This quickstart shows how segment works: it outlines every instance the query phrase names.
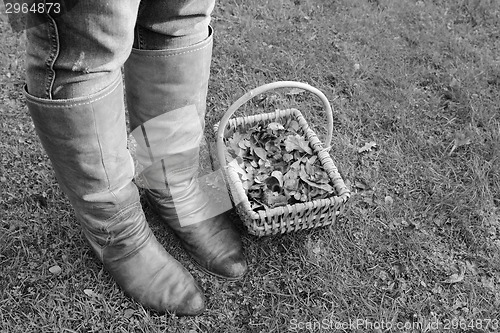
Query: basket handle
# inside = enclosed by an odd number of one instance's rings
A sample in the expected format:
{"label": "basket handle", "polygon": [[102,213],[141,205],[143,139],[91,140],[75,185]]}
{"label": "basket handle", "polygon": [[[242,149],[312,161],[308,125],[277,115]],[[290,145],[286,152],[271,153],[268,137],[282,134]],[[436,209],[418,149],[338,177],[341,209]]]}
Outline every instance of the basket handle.
{"label": "basket handle", "polygon": [[222,168],[226,167],[226,162],[224,152],[224,132],[230,118],[236,111],[241,106],[258,95],[268,91],[280,88],[299,88],[313,93],[321,99],[327,118],[327,138],[326,142],[329,146],[332,140],[333,130],[333,120],[332,109],[328,100],[324,94],[320,90],[305,83],[293,81],[277,81],[260,86],[249,91],[233,103],[228,109],[220,121],[217,134],[217,150],[219,162]]}

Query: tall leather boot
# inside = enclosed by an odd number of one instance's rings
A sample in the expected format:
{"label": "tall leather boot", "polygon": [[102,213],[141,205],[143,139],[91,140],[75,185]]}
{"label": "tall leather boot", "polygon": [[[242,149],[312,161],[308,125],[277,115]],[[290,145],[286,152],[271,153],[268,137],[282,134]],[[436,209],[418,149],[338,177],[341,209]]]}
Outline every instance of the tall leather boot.
{"label": "tall leather boot", "polygon": [[201,190],[198,178],[199,152],[203,135],[206,100],[212,49],[212,32],[210,27],[209,38],[188,47],[160,50],[133,49],[131,54],[125,65],[125,83],[127,94],[127,103],[132,131],[138,145],[138,158],[145,168],[141,175],[146,188],[146,196],[151,206],[173,230],[180,240],[183,246],[199,266],[210,274],[229,279],[240,279],[247,271],[247,264],[242,252],[242,243],[238,233],[225,211],[230,208],[217,205]]}
{"label": "tall leather boot", "polygon": [[62,100],[48,100],[35,97],[26,92],[27,104],[39,137],[53,165],[59,184],[68,197],[83,228],[84,233],[92,248],[107,270],[125,293],[143,305],[159,312],[174,312],[180,315],[197,315],[204,309],[204,297],[190,273],[161,246],[152,233],[146,221],[139,200],[137,188],[132,182],[134,171],[133,163],[127,148],[127,142],[122,81],[120,75],[114,83],[98,93],[87,97]]}

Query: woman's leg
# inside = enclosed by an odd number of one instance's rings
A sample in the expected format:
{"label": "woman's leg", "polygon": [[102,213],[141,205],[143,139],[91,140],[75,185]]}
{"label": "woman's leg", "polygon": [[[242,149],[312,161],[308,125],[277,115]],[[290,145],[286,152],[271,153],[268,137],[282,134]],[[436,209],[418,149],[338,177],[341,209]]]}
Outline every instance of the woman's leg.
{"label": "woman's leg", "polygon": [[86,237],[97,256],[124,292],[145,306],[161,312],[174,311],[181,315],[199,314],[204,309],[204,298],[192,276],[172,257],[166,252],[153,235],[145,219],[139,200],[137,188],[132,182],[134,168],[127,146],[123,87],[120,69],[130,52],[133,40],[133,31],[139,0],[129,1],[117,0],[111,1],[87,0],[79,2],[70,12],[56,18],[50,15],[38,15],[30,17],[32,28],[28,32],[27,83],[26,92],[27,104],[39,137],[51,161],[59,183],[71,202]]}
{"label": "woman's leg", "polygon": [[120,69],[130,53],[134,37],[133,32],[138,8],[139,0],[127,1],[78,1],[75,6],[63,15],[37,14],[29,13],[28,26],[33,27],[27,30],[27,89],[30,94],[37,97],[49,99],[68,99],[91,95],[110,85],[120,73]]}
{"label": "woman's leg", "polygon": [[191,0],[163,1],[143,0],[140,6],[135,34],[134,48],[125,65],[125,80],[132,133],[138,143],[138,157],[145,170],[141,173],[142,183],[147,185],[146,195],[150,204],[176,233],[186,250],[201,267],[210,273],[228,279],[242,278],[248,268],[243,254],[240,237],[226,212],[231,206],[228,196],[221,193],[217,196],[224,199],[222,203],[216,201],[201,190],[198,177],[199,151],[205,123],[206,98],[210,69],[213,35],[209,23],[214,1]]}

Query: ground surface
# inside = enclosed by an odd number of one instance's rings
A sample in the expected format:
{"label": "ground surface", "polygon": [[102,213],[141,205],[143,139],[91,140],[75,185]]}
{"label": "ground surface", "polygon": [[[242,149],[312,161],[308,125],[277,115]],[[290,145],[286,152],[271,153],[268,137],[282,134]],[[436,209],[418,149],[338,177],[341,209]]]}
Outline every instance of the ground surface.
{"label": "ground surface", "polygon": [[[354,194],[345,213],[334,227],[289,235],[259,239],[244,233],[244,243],[250,266],[249,274],[240,282],[228,283],[202,274],[194,267],[175,240],[150,211],[147,215],[159,240],[191,270],[208,297],[208,311],[194,319],[158,315],[145,310],[122,295],[87,247],[67,200],[57,186],[49,162],[36,137],[21,92],[24,79],[23,34],[13,33],[5,19],[1,22],[0,111],[0,332],[326,332],[413,332],[396,326],[413,322],[414,332],[495,332],[500,324],[500,173],[500,4],[494,0],[399,0],[251,0],[244,2],[219,0],[212,23],[216,32],[211,82],[208,101],[208,123],[213,125],[236,98],[257,85],[278,80],[299,80],[317,87],[326,94],[336,112],[332,156]],[[289,106],[295,101],[319,134],[324,133],[324,116],[317,101],[303,94],[282,93],[269,94],[244,109],[245,114]]]}

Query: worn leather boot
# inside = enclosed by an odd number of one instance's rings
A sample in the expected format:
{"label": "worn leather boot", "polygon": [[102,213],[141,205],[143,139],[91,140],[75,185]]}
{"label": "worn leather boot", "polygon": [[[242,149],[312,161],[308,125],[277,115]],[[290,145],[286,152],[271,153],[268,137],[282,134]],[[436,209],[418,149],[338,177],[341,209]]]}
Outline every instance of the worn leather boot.
{"label": "worn leather boot", "polygon": [[204,310],[204,297],[190,273],[161,246],[148,226],[140,204],[138,191],[132,180],[134,173],[134,166],[127,148],[127,142],[122,81],[120,75],[114,83],[97,94],[86,97],[72,99],[50,100],[35,97],[26,92],[27,104],[39,137],[51,161],[61,188],[69,198],[86,237],[94,251],[105,267],[124,292],[144,306],[160,312],[174,312],[179,315],[196,315]]}
{"label": "worn leather boot", "polygon": [[133,49],[131,54],[125,65],[125,81],[130,122],[132,133],[137,143],[137,158],[144,168],[140,175],[141,181],[146,188],[146,197],[151,206],[174,231],[187,251],[199,266],[208,273],[227,279],[237,279],[243,277],[248,267],[242,251],[242,245],[239,233],[226,213],[230,206],[217,204],[201,189],[198,176],[200,146],[203,136],[206,100],[212,49],[212,31],[210,27],[209,36],[204,40],[188,47],[160,50]]}

